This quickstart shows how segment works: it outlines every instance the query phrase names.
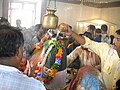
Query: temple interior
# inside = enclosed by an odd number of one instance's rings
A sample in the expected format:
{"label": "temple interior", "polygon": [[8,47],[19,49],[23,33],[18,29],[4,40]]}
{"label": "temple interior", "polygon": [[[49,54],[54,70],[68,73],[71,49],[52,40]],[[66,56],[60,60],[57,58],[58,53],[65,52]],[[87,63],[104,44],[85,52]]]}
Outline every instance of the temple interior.
{"label": "temple interior", "polygon": [[[23,83],[15,78],[10,76],[12,82],[13,81],[17,80],[19,81],[13,82],[13,86],[8,79],[0,83],[0,90],[120,90],[120,15],[120,0],[0,0],[0,81],[3,80],[3,72],[11,73],[12,67],[16,68],[14,64],[19,62],[16,61],[18,60],[17,55],[21,60],[17,68],[18,72],[19,71],[28,78],[32,78],[35,80],[27,82],[26,78],[26,86],[18,83]],[[23,36],[20,36],[13,30],[16,34],[16,38],[13,41],[9,38],[7,36],[10,32],[12,38],[11,28],[18,29]],[[13,47],[16,51],[14,56],[8,56],[13,54],[13,50],[9,50]],[[23,47],[22,48],[22,56],[19,52],[19,48]],[[22,47],[18,45],[22,42],[24,43]],[[6,33],[2,30],[6,30],[9,29]],[[19,86],[20,85],[24,88],[18,88]],[[5,83],[4,85],[5,81],[8,85],[8,88]],[[8,66],[9,70],[4,66]],[[21,76],[21,80],[25,81]],[[17,60],[13,63],[12,59],[13,60]],[[10,39],[6,42],[7,38]],[[7,60],[11,60],[11,62],[10,61],[6,62]],[[19,40],[16,40],[18,36]],[[10,47],[6,46],[10,44]],[[9,51],[6,51],[5,47]],[[2,69],[5,67],[6,70]],[[20,37],[24,39],[23,41]],[[13,34],[13,38],[15,37]]]}

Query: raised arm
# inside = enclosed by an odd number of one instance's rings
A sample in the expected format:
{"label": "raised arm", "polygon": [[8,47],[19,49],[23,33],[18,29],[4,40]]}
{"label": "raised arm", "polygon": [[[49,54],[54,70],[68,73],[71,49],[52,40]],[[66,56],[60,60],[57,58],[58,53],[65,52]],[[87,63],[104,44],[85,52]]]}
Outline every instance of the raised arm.
{"label": "raised arm", "polygon": [[[103,42],[99,43],[94,41],[89,39],[90,38],[88,38],[84,36],[80,36],[70,29],[68,25],[64,23],[61,23],[58,27],[59,31],[64,34],[72,37],[80,44],[85,48],[87,48],[94,52],[101,57],[103,57],[103,54],[106,54],[106,50],[109,50],[110,46],[106,43],[101,43]],[[105,56],[104,58],[106,58]]]}
{"label": "raised arm", "polygon": [[61,23],[58,27],[58,29],[61,33],[66,35],[69,36],[73,37],[79,44],[85,44],[85,40],[84,37],[80,36],[70,29],[69,25],[64,23]]}

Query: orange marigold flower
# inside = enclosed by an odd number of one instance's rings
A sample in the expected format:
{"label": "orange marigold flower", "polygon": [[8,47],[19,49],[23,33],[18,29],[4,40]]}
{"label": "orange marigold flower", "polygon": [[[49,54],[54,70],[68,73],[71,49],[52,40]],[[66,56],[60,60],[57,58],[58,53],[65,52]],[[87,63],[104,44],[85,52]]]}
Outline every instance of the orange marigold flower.
{"label": "orange marigold flower", "polygon": [[59,51],[62,51],[62,48],[59,48]]}
{"label": "orange marigold flower", "polygon": [[59,55],[62,55],[62,52],[58,52]]}
{"label": "orange marigold flower", "polygon": [[62,53],[62,48],[61,48],[58,50],[59,51],[57,52],[62,54],[63,52]]}
{"label": "orange marigold flower", "polygon": [[50,70],[49,72],[49,76],[54,77],[56,73],[54,70]]}
{"label": "orange marigold flower", "polygon": [[58,54],[57,52],[56,57],[62,57],[62,56],[59,52]]}

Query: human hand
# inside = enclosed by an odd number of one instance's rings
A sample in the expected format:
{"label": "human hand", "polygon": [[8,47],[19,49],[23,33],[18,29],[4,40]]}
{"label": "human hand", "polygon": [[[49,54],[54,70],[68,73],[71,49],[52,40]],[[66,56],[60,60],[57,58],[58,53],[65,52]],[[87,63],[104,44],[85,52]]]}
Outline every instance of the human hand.
{"label": "human hand", "polygon": [[27,59],[27,64],[25,69],[23,73],[29,76],[33,76],[34,72],[34,69],[33,64],[32,66],[28,60]]}
{"label": "human hand", "polygon": [[42,48],[42,44],[39,42],[40,43],[36,43],[34,46],[35,48],[39,50],[40,49]]}
{"label": "human hand", "polygon": [[72,35],[72,31],[69,26],[68,24],[62,23],[58,26],[58,30],[61,31],[59,32],[68,36],[71,36]]}
{"label": "human hand", "polygon": [[27,60],[24,58],[22,58],[22,59],[19,66],[19,70],[23,72],[24,72],[25,68],[26,70]]}
{"label": "human hand", "polygon": [[47,76],[49,74],[49,70],[51,70],[46,67],[43,67],[43,74]]}
{"label": "human hand", "polygon": [[44,42],[49,38],[49,34],[47,32],[44,36],[44,37],[41,38],[42,42]]}

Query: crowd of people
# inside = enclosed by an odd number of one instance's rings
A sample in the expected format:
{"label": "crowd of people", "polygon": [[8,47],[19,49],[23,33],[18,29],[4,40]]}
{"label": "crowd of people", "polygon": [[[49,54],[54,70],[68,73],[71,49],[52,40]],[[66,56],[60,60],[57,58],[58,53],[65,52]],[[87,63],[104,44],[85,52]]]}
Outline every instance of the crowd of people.
{"label": "crowd of people", "polygon": [[120,30],[116,30],[114,39],[114,43],[113,45],[109,45],[109,44],[103,42],[99,43],[94,41],[94,40],[89,39],[88,37],[82,36],[81,36],[77,34],[73,31],[71,30],[67,24],[62,23],[62,24],[59,25],[59,29],[61,32],[62,33],[69,36],[73,37],[79,44],[85,48],[89,49],[89,50],[94,52],[95,53],[100,57],[101,64],[100,68],[101,66],[101,72],[107,88],[108,90],[112,90],[116,89],[116,83],[119,79],[120,77],[119,73],[120,75],[119,67],[120,69],[120,57],[119,59],[120,55]]}
{"label": "crowd of people", "polygon": [[[30,61],[31,58],[37,47],[38,46],[43,45],[44,42],[51,37],[49,33],[48,35],[48,30],[44,29],[41,24],[38,24],[28,29],[25,29],[27,28],[21,26],[21,22],[20,19],[16,20],[16,27],[11,26],[7,19],[3,17],[0,17],[0,80],[3,82],[0,82],[0,89],[3,90],[44,90],[48,89],[44,86],[44,83],[33,78],[34,76],[34,68]],[[101,74],[103,78],[104,83],[105,81],[106,90],[110,90],[119,89],[120,69],[120,30],[116,30],[115,35],[108,36],[108,26],[105,24],[101,25],[101,28],[96,28],[95,25],[88,25],[88,27],[86,31],[82,34],[78,34],[73,31],[71,26],[67,24],[63,23],[62,23],[58,26],[58,30],[59,30],[61,34],[59,34],[60,36],[59,40],[65,51],[67,55],[66,57],[67,61],[67,67],[71,67],[78,70],[83,67],[85,66],[89,66],[98,70]],[[76,90],[79,90],[84,88],[78,85],[80,87],[76,87]],[[67,90],[71,90],[73,89],[69,89]],[[92,89],[95,90],[97,89]]]}

